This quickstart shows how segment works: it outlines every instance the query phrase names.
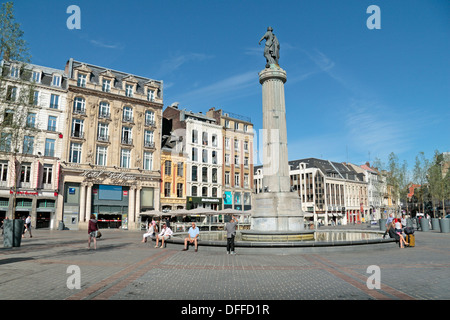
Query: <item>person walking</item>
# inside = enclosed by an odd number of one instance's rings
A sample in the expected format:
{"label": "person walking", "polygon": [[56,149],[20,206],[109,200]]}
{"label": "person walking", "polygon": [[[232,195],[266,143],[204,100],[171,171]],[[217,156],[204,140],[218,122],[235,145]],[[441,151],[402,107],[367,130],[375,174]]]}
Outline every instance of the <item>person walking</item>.
{"label": "person walking", "polygon": [[231,221],[226,224],[227,238],[227,254],[236,254],[235,251],[235,245],[234,241],[236,233],[236,230],[237,220],[233,215]]}
{"label": "person walking", "polygon": [[29,216],[25,219],[25,224],[26,228],[24,234],[24,236],[27,231],[28,231],[30,236],[30,238],[32,238],[31,225],[31,215],[27,215]]}
{"label": "person walking", "polygon": [[93,239],[94,244],[94,248],[95,250],[97,249],[97,245],[96,241],[98,230],[98,222],[94,214],[91,214],[88,226],[88,232],[89,236],[88,241],[88,249],[90,249],[90,247],[92,239]]}

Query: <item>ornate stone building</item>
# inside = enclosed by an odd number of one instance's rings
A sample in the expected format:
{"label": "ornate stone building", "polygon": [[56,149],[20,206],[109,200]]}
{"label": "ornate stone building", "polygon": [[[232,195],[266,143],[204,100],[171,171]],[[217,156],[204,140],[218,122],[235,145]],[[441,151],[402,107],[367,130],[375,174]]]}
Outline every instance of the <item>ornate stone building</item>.
{"label": "ornate stone building", "polygon": [[1,61],[2,78],[0,116],[0,220],[6,217],[10,218],[20,218],[30,215],[32,219],[32,228],[39,228],[44,227],[57,228],[56,206],[59,188],[59,162],[64,146],[63,137],[66,103],[67,76],[63,70],[11,61]]}
{"label": "ornate stone building", "polygon": [[69,59],[65,71],[68,76],[67,110],[64,126],[65,147],[62,155],[60,194],[58,201],[58,219],[64,221],[65,227],[71,229],[87,229],[90,213],[96,214],[101,227],[136,229],[140,228],[141,215],[155,209],[159,210],[161,141],[162,112],[163,102],[163,82]]}
{"label": "ornate stone building", "polygon": [[222,127],[223,146],[222,171],[224,209],[230,208],[238,210],[252,210],[253,173],[253,168],[254,164],[253,157],[253,140],[254,134],[253,125],[250,118],[232,113],[219,109],[212,108],[207,112],[207,116],[215,119],[218,124]]}

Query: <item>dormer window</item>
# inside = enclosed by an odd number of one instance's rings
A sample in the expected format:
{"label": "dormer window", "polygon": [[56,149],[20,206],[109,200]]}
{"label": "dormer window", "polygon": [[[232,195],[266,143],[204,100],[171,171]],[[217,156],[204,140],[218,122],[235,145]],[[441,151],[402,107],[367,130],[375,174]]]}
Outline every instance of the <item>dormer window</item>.
{"label": "dormer window", "polygon": [[128,97],[132,97],[133,95],[133,85],[129,84],[126,84],[125,91],[125,95]]}
{"label": "dormer window", "polygon": [[41,81],[41,72],[37,71],[33,71],[32,74],[32,81],[36,83],[40,83]]}
{"label": "dormer window", "polygon": [[105,92],[110,92],[111,88],[111,80],[103,79],[102,86],[102,91]]}
{"label": "dormer window", "polygon": [[61,85],[61,76],[59,75],[53,75],[52,84],[54,86],[60,87]]}
{"label": "dormer window", "polygon": [[10,72],[10,76],[14,78],[18,78],[20,74],[20,70],[18,66],[11,66]]}
{"label": "dormer window", "polygon": [[82,87],[86,87],[87,77],[87,75],[82,73],[78,73],[77,86]]}
{"label": "dormer window", "polygon": [[154,101],[155,91],[150,89],[148,89],[147,92],[147,100],[150,101]]}

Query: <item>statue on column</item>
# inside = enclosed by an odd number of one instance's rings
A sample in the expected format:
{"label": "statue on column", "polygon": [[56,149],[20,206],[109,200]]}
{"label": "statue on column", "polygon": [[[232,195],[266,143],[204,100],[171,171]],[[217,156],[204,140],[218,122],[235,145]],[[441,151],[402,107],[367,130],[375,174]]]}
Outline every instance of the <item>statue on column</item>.
{"label": "statue on column", "polygon": [[268,26],[267,31],[261,39],[260,38],[259,44],[260,46],[261,42],[261,41],[265,40],[264,56],[266,59],[266,68],[270,68],[271,65],[274,65],[279,66],[279,57],[280,45],[277,38],[273,32],[273,31],[272,27]]}

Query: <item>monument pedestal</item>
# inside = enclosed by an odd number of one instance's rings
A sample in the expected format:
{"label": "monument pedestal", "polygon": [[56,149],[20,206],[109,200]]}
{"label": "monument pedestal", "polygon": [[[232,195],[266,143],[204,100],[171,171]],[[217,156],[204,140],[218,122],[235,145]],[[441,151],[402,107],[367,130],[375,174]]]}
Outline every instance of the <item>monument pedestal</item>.
{"label": "monument pedestal", "polygon": [[254,208],[252,216],[252,230],[267,231],[300,231],[304,230],[304,215],[301,208],[301,201],[297,193],[291,192],[268,192],[255,195],[253,204]]}

